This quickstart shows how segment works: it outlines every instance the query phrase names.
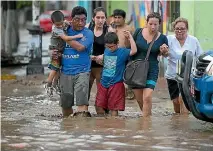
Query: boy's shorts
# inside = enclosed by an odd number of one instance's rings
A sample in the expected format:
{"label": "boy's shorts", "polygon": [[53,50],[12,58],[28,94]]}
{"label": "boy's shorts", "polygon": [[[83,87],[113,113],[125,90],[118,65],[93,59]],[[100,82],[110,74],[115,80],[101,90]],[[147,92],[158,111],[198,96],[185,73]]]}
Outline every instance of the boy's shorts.
{"label": "boy's shorts", "polygon": [[[59,71],[61,66],[62,54],[62,50],[57,50],[59,51],[54,51],[54,55],[53,53],[51,57],[51,62],[49,63],[48,68],[52,70]],[[56,50],[58,49],[52,46],[49,46],[49,49],[52,50]]]}
{"label": "boy's shorts", "polygon": [[113,85],[108,88],[103,87],[101,83],[98,84],[96,100],[95,105],[98,107],[102,107],[100,108],[106,109],[118,111],[124,111],[125,109],[125,88],[123,82],[120,82]]}

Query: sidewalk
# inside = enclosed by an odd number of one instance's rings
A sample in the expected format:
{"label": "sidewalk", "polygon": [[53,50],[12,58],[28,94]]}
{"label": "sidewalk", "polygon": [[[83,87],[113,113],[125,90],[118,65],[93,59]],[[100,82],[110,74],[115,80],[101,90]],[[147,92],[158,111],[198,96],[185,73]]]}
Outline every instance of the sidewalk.
{"label": "sidewalk", "polygon": [[[25,64],[29,63],[29,53],[28,49],[29,47],[29,43],[32,37],[32,35],[30,35],[28,30],[23,28],[19,30],[20,38],[20,42],[18,47],[17,52],[16,52],[12,54],[15,58],[15,62],[19,62]],[[49,60],[48,48],[50,43],[50,38],[51,34],[49,33],[42,35],[42,64],[44,65],[48,64]]]}

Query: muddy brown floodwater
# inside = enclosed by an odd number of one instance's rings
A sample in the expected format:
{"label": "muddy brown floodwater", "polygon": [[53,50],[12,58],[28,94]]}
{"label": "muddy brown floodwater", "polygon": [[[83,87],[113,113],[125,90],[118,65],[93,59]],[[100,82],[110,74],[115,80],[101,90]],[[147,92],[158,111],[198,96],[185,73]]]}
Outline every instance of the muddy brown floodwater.
{"label": "muddy brown floodwater", "polygon": [[1,90],[1,147],[2,151],[24,150],[25,151],[89,151],[136,151],[140,150],[147,151],[163,150],[164,151],[177,151],[185,150],[194,151],[198,150],[209,151],[213,150],[213,124],[197,120],[191,114],[188,116],[174,115],[171,102],[169,99],[165,81],[161,78],[159,81],[153,97],[153,104],[152,117],[148,119],[144,119],[135,100],[126,100],[126,111],[120,112],[119,117],[115,118],[109,117],[100,117],[96,116],[94,106],[94,100],[96,89],[93,87],[90,103],[89,110],[92,114],[92,118],[61,118],[61,110],[58,104],[58,96],[51,100],[46,96],[42,82],[46,76],[38,76],[18,77],[17,80],[2,81]]}

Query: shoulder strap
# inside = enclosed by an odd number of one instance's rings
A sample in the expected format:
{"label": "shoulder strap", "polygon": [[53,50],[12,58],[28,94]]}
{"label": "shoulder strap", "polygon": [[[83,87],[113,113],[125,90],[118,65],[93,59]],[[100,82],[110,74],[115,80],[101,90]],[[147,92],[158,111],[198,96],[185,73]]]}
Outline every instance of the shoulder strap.
{"label": "shoulder strap", "polygon": [[90,29],[92,32],[94,29],[94,24],[95,23],[91,22],[90,21],[88,29]]}
{"label": "shoulder strap", "polygon": [[106,21],[103,26],[103,30],[104,36],[108,31],[109,26],[106,24]]}
{"label": "shoulder strap", "polygon": [[153,38],[149,46],[146,56],[145,60],[148,60],[150,53],[152,47],[154,43],[156,38],[157,38],[158,34],[158,31]]}
{"label": "shoulder strap", "polygon": [[140,34],[142,30],[142,28],[137,28],[134,33],[133,36],[134,41],[136,42],[138,34]]}

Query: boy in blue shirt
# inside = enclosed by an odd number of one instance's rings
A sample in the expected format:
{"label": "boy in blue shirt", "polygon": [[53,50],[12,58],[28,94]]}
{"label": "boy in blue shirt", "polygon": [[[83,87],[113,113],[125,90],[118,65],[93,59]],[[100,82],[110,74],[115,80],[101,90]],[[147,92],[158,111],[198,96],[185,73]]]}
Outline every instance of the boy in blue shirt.
{"label": "boy in blue shirt", "polygon": [[111,111],[111,115],[113,116],[117,116],[118,115],[118,111],[124,111],[125,109],[125,88],[123,82],[123,75],[125,68],[127,60],[128,62],[129,57],[133,55],[137,52],[137,48],[133,38],[129,31],[124,31],[125,36],[130,42],[131,49],[123,48],[119,48],[118,46],[118,42],[119,42],[117,34],[113,32],[110,32],[105,35],[105,46],[106,48],[103,55],[97,56],[92,56],[91,58],[100,64],[102,60],[103,62],[103,69],[100,83],[98,86],[97,94],[96,99],[96,110],[97,114],[105,114],[105,110],[108,109]]}

